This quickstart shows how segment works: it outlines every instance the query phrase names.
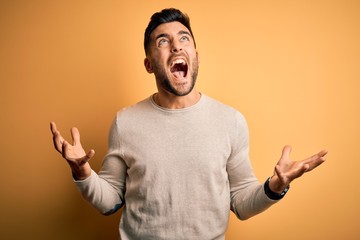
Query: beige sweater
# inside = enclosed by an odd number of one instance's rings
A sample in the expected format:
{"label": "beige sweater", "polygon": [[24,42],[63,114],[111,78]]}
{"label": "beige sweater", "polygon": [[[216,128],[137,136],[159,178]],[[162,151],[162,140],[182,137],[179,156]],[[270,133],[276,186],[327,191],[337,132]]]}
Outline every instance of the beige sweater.
{"label": "beige sweater", "polygon": [[76,183],[84,198],[104,214],[111,214],[124,205],[119,228],[121,239],[154,239],[179,240],[224,239],[227,226],[230,208],[242,221],[263,211],[276,202],[265,196],[263,185],[259,183],[253,173],[248,154],[249,149],[248,128],[244,118],[238,111],[202,94],[201,100],[196,104],[188,108],[175,110],[164,109],[156,105],[151,97],[133,106],[124,109],[117,113],[109,134],[109,149],[99,173],[92,172],[91,176],[85,180]]}

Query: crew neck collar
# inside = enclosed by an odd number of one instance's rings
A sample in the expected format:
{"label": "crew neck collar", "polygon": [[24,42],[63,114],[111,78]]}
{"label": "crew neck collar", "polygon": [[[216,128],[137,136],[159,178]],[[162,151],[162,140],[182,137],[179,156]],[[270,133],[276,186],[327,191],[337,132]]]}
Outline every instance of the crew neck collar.
{"label": "crew neck collar", "polygon": [[164,112],[172,113],[181,112],[185,112],[190,111],[197,108],[201,105],[204,100],[203,100],[205,96],[200,91],[200,97],[198,101],[194,104],[188,107],[176,109],[172,109],[166,108],[160,106],[155,102],[154,97],[156,94],[157,93],[152,94],[149,98],[151,103],[154,108]]}

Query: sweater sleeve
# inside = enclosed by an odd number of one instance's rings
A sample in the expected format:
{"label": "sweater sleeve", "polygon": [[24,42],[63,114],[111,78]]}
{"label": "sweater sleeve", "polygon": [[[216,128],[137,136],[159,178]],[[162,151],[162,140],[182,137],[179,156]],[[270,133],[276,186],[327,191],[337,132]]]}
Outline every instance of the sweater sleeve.
{"label": "sweater sleeve", "polygon": [[227,169],[230,186],[231,209],[240,220],[245,220],[255,215],[264,211],[276,202],[268,198],[265,193],[263,184],[260,184],[254,174],[249,157],[249,140],[248,127],[245,118],[239,113],[237,113],[235,127],[231,141],[232,143],[232,152],[227,164]]}
{"label": "sweater sleeve", "polygon": [[127,166],[121,157],[120,146],[117,124],[115,119],[111,127],[109,135],[109,149],[107,154],[104,159],[101,169],[98,174],[96,172],[92,171],[91,175],[86,179],[81,181],[75,181],[76,184],[83,197],[93,206],[104,215],[109,215],[117,211],[124,203],[125,187],[125,183]]}

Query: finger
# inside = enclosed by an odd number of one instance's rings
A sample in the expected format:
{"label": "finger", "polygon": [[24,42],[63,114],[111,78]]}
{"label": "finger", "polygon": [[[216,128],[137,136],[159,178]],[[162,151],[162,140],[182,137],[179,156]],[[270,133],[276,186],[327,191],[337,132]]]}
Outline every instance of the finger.
{"label": "finger", "polygon": [[82,165],[86,163],[95,155],[95,151],[92,149],[81,159],[80,164],[81,165]]}
{"label": "finger", "polygon": [[307,171],[310,171],[320,165],[326,160],[325,156],[328,152],[327,150],[323,150],[318,153],[304,160],[303,161],[304,164],[309,165],[309,169],[308,167]]}
{"label": "finger", "polygon": [[283,155],[289,157],[292,149],[290,145],[285,145],[282,152]]}
{"label": "finger", "polygon": [[88,153],[87,155],[89,159],[93,157],[95,154],[95,150],[91,149]]}
{"label": "finger", "polygon": [[57,132],[56,132],[53,137],[53,143],[56,150],[61,153],[62,152],[62,148],[63,142],[64,141],[60,134]]}
{"label": "finger", "polygon": [[55,133],[57,130],[55,122],[50,122],[50,127],[52,134],[56,134]]}
{"label": "finger", "polygon": [[302,168],[302,171],[299,171],[303,173],[302,174],[310,170],[310,165],[308,164],[304,164]]}
{"label": "finger", "polygon": [[323,150],[319,152],[318,155],[318,156],[323,157],[327,155],[328,153],[328,151],[327,150]]}
{"label": "finger", "polygon": [[68,143],[65,139],[62,144],[62,149],[61,150],[63,151],[61,151],[63,158],[67,159],[67,158],[66,154],[69,143]]}
{"label": "finger", "polygon": [[319,166],[326,161],[325,160],[324,158],[320,158],[318,159],[317,159],[313,161],[306,165],[309,165],[309,169],[308,167],[307,171],[310,171]]}
{"label": "finger", "polygon": [[278,164],[279,165],[281,166],[282,165],[287,161],[290,159],[291,147],[292,146],[287,145],[285,146],[284,147],[282,151],[282,154]]}
{"label": "finger", "polygon": [[324,156],[329,152],[327,150],[323,150],[319,152],[320,153],[315,154],[310,157],[306,159],[305,160],[305,161],[310,162],[319,158],[324,158],[325,160]]}
{"label": "finger", "polygon": [[58,131],[54,122],[52,122],[51,121],[50,126],[53,136],[53,143],[56,150],[61,153],[62,151],[62,144],[64,140],[59,131]]}
{"label": "finger", "polygon": [[74,128],[71,128],[71,135],[73,140],[73,144],[74,146],[77,145],[81,145],[80,140],[80,135],[79,131],[76,127],[72,127]]}

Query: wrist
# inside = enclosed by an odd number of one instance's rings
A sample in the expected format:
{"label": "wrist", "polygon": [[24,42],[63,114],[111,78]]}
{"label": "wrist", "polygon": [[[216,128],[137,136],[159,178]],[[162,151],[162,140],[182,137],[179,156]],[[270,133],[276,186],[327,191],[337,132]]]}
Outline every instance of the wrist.
{"label": "wrist", "polygon": [[72,175],[75,180],[83,180],[87,178],[91,175],[91,168],[89,164],[90,163],[86,163],[80,166],[73,166],[71,167]]}
{"label": "wrist", "polygon": [[288,185],[283,184],[275,174],[274,176],[270,177],[267,179],[269,182],[269,186],[270,190],[274,192],[279,194],[285,190],[288,186]]}
{"label": "wrist", "polygon": [[269,177],[265,183],[264,185],[264,189],[265,193],[270,199],[275,200],[279,200],[283,198],[289,189],[289,186],[285,186],[285,187],[279,185],[274,184],[274,179],[273,181],[272,177]]}

